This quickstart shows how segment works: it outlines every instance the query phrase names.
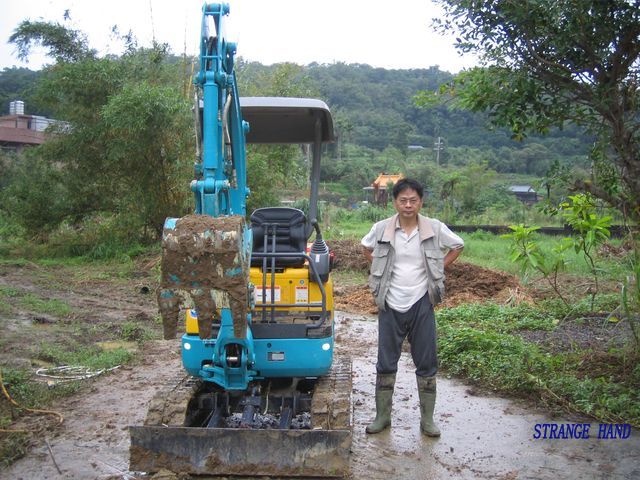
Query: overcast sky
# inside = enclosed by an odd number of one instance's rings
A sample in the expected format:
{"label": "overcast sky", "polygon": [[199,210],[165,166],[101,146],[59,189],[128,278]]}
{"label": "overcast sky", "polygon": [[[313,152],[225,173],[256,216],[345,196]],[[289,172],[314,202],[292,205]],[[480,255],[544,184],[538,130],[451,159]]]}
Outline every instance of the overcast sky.
{"label": "overcast sky", "polygon": [[[430,20],[439,14],[439,9],[428,0],[231,0],[231,13],[229,19],[229,36],[238,43],[238,55],[245,59],[268,64],[289,61],[304,65],[312,62],[325,63],[361,63],[384,68],[427,68],[434,65],[453,73],[474,65],[472,57],[460,57],[453,47],[453,41],[434,32]],[[141,45],[150,45],[153,38],[170,44],[173,52],[195,54],[197,50],[203,0],[109,0],[100,2],[93,0],[1,0],[0,31],[0,69],[14,65],[37,69],[53,60],[35,52],[28,64],[18,61],[14,47],[7,40],[21,20],[25,19],[63,22],[63,14],[68,8],[71,20],[64,24],[87,33],[91,47],[103,53],[120,53],[121,45],[113,40],[111,30],[116,24],[121,32],[132,30]]]}

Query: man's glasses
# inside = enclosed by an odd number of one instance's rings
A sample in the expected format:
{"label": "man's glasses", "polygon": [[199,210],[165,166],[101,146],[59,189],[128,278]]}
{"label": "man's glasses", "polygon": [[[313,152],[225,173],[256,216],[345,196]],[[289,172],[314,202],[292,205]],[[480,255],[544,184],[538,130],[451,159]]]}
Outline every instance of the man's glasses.
{"label": "man's glasses", "polygon": [[403,204],[416,205],[418,202],[419,204],[420,199],[416,197],[412,197],[414,198],[398,198],[397,201],[399,204]]}

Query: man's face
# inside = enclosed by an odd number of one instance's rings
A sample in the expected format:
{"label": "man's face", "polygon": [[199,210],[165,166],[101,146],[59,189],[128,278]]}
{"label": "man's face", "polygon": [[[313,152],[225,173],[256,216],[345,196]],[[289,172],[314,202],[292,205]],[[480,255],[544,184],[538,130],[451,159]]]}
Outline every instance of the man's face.
{"label": "man's face", "polygon": [[401,191],[393,201],[394,208],[403,218],[412,218],[417,215],[422,207],[423,202],[415,190],[408,188]]}

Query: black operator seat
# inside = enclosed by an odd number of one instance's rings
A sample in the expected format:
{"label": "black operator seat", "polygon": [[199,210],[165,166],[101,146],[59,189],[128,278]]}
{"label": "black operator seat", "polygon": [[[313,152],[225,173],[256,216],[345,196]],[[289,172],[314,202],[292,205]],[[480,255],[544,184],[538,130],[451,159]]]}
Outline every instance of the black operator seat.
{"label": "black operator seat", "polygon": [[[265,242],[267,253],[273,253],[273,236],[275,233],[275,253],[305,253],[307,241],[306,230],[306,217],[303,211],[289,207],[267,207],[255,210],[250,217],[253,239],[253,254],[265,252]],[[302,267],[305,261],[305,257],[276,257],[276,267]],[[251,266],[263,266],[263,259],[252,254]],[[267,267],[271,266],[271,258],[267,258]]]}

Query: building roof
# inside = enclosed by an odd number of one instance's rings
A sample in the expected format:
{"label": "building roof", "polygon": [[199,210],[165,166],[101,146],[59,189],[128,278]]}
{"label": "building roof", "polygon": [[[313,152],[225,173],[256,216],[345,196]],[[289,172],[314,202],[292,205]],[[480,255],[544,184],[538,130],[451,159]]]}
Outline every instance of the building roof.
{"label": "building roof", "polygon": [[7,145],[38,145],[43,143],[47,139],[43,128],[38,128],[44,117],[38,117],[31,115],[26,115],[21,114],[17,115],[0,116],[0,144]]}
{"label": "building roof", "polygon": [[514,193],[535,193],[535,191],[531,185],[513,185],[509,187],[509,190]]}
{"label": "building roof", "polygon": [[403,176],[402,174],[386,174],[382,173],[373,181],[372,186],[382,189],[386,189],[387,184],[390,182],[395,185]]}

